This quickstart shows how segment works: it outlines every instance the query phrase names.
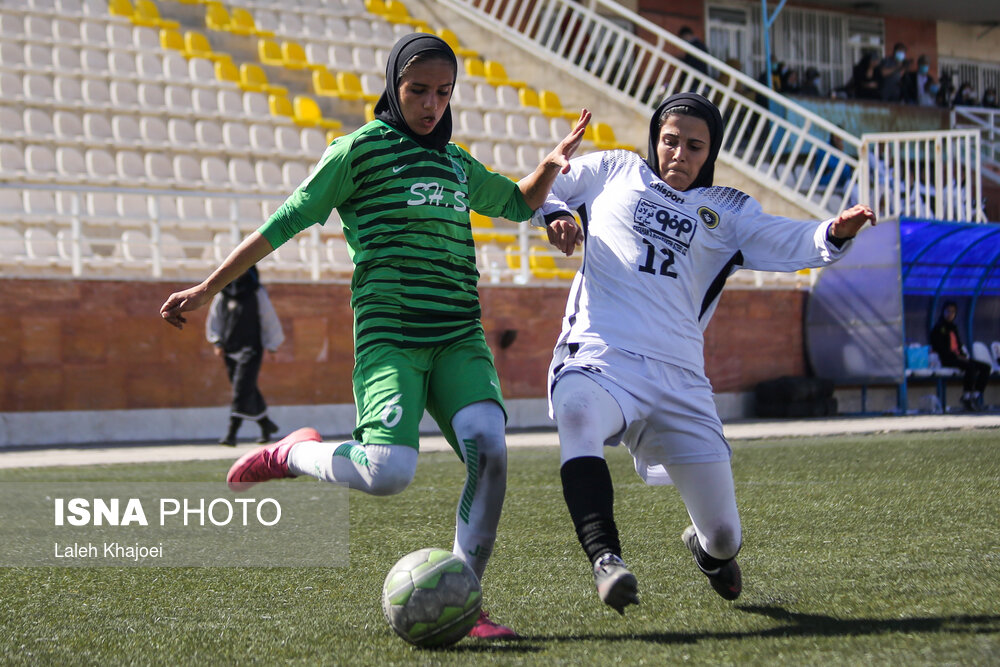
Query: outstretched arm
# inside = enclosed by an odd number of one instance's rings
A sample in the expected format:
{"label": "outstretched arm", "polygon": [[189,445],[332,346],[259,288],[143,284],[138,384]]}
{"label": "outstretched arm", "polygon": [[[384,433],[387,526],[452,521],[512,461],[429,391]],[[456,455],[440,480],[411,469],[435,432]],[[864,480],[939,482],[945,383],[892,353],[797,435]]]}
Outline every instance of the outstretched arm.
{"label": "outstretched arm", "polygon": [[256,230],[248,236],[230,254],[211,275],[198,285],[172,294],[160,308],[160,316],[173,326],[182,329],[186,320],[181,313],[195,310],[205,305],[228,284],[244,273],[251,267],[273,251],[271,243]]}
{"label": "outstretched arm", "polygon": [[588,110],[583,109],[579,118],[572,130],[538,166],[534,172],[518,182],[518,186],[528,206],[533,210],[537,209],[542,205],[558,174],[568,172],[570,167],[569,160],[578,148],[582,140],[584,131],[591,119],[591,114]]}
{"label": "outstretched arm", "polygon": [[845,240],[853,238],[868,221],[874,226],[877,222],[875,214],[870,206],[859,204],[841,212],[828,228],[828,233],[832,238]]}

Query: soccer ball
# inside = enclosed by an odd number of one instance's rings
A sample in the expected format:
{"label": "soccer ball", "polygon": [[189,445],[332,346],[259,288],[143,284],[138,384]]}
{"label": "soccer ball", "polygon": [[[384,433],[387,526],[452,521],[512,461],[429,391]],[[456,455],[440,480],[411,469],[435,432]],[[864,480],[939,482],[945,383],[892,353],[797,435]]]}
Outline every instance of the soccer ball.
{"label": "soccer ball", "polygon": [[382,599],[383,611],[387,622],[398,635],[409,643],[422,647],[437,647],[451,645],[466,636],[478,618],[482,600],[481,586],[477,576],[470,567],[450,551],[426,547],[402,557],[390,570],[384,582]]}

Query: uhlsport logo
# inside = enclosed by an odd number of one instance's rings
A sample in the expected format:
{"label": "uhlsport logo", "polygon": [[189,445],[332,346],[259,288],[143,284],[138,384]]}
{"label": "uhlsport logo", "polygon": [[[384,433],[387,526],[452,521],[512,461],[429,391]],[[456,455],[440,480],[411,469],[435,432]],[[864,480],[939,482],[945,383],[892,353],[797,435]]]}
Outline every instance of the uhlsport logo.
{"label": "uhlsport logo", "polygon": [[704,224],[707,229],[714,229],[719,225],[720,219],[718,213],[708,207],[702,206],[697,211],[698,216]]}

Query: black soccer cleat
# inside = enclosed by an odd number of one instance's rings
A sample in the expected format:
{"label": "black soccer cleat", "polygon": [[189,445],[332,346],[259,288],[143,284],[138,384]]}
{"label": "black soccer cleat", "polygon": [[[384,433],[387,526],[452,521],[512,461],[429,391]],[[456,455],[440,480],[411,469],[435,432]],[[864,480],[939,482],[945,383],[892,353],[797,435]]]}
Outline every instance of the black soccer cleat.
{"label": "black soccer cleat", "polygon": [[731,601],[736,599],[740,596],[742,588],[741,570],[735,558],[713,571],[706,571],[699,562],[699,555],[702,550],[697,540],[697,532],[692,524],[686,528],[682,534],[682,539],[693,555],[700,570],[707,576],[712,587],[723,598]]}
{"label": "black soccer cleat", "polygon": [[632,574],[619,556],[609,552],[599,557],[593,566],[593,574],[598,594],[602,601],[616,610],[619,614],[624,615],[624,608],[630,604],[639,604],[636,577]]}

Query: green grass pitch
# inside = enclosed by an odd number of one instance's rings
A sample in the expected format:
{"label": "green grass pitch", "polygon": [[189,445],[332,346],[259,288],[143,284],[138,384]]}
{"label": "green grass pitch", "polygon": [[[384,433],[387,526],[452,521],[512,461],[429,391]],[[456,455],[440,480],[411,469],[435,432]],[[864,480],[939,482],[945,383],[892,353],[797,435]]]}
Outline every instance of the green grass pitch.
{"label": "green grass pitch", "polygon": [[[486,610],[524,635],[521,640],[492,644],[467,639],[443,651],[415,649],[396,637],[381,617],[380,596],[384,575],[402,554],[430,545],[449,548],[464,469],[450,453],[423,454],[415,482],[401,495],[384,499],[351,494],[351,567],[309,568],[0,568],[0,664],[341,664],[348,665],[590,664],[976,665],[999,664],[1000,644],[1000,431],[984,430],[734,443],[734,470],[744,527],[744,594],[733,604],[716,597],[679,539],[687,516],[674,488],[644,486],[632,470],[630,457],[618,447],[607,452],[616,486],[616,510],[626,558],[638,578],[642,603],[621,617],[600,603],[561,497],[556,448],[510,450],[507,498],[495,555],[483,584]],[[221,481],[229,461],[0,471],[0,481],[89,480]],[[319,483],[305,478],[271,484]]]}

